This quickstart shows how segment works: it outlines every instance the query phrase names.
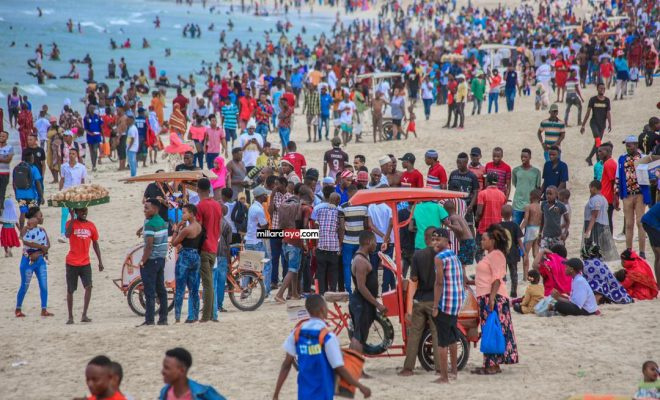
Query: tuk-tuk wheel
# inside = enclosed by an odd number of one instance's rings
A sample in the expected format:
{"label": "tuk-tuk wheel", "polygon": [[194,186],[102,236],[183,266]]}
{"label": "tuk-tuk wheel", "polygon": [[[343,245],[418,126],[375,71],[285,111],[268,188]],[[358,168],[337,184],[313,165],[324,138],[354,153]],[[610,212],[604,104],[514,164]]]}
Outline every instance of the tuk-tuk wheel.
{"label": "tuk-tuk wheel", "polygon": [[[427,326],[424,330],[418,348],[418,359],[422,367],[427,371],[431,371],[435,369],[432,336],[430,328]],[[459,330],[459,339],[457,353],[458,370],[462,370],[466,366],[469,356],[470,349],[469,347],[469,343],[466,337]]]}

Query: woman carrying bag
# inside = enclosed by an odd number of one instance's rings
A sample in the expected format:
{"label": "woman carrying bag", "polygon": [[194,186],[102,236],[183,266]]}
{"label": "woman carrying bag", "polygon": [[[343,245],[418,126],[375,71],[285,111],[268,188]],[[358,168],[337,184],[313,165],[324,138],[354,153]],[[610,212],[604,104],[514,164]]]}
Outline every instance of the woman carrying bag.
{"label": "woman carrying bag", "polygon": [[487,324],[489,314],[497,313],[505,343],[504,352],[500,354],[484,354],[484,364],[482,368],[473,369],[472,373],[480,375],[490,375],[500,373],[500,364],[513,364],[518,363],[518,355],[512,323],[509,300],[503,279],[506,274],[506,253],[508,245],[506,232],[498,225],[491,225],[482,236],[481,247],[488,254],[477,264],[475,280],[477,299],[479,305],[481,325],[483,336],[482,341],[495,332],[488,332],[487,327],[491,327],[497,324]]}

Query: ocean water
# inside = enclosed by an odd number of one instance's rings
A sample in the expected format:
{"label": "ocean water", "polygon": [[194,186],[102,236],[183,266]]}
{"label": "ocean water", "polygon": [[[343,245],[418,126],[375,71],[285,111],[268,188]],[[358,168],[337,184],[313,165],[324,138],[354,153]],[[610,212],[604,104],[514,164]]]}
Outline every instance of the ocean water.
{"label": "ocean water", "polygon": [[[272,30],[270,37],[274,42],[280,38],[276,30],[277,21],[285,21],[287,17],[282,14],[259,17],[246,13],[240,13],[240,1],[234,2],[234,12],[229,16],[230,2],[209,0],[205,10],[197,0],[193,6],[177,5],[174,0],[115,0],[110,2],[98,0],[0,0],[0,102],[6,103],[6,96],[14,85],[18,85],[22,94],[27,94],[35,110],[43,104],[48,104],[52,112],[59,112],[65,98],[69,98],[77,109],[82,110],[80,99],[84,93],[85,82],[81,80],[61,79],[48,80],[42,85],[37,85],[37,79],[25,73],[31,70],[26,61],[35,57],[35,49],[40,42],[44,48],[43,68],[59,77],[68,73],[70,66],[68,59],[83,59],[89,53],[94,63],[95,81],[107,83],[112,91],[116,86],[118,81],[105,79],[108,61],[113,58],[118,65],[121,56],[125,58],[130,75],[137,74],[141,68],[147,71],[149,60],[154,60],[157,70],[165,70],[171,82],[176,82],[177,75],[185,76],[201,69],[202,60],[217,62],[220,48],[219,38],[222,28],[226,31],[226,43],[231,44],[236,37],[253,48],[257,41],[264,42],[265,32]],[[307,9],[300,16],[291,9],[287,19],[294,25],[288,35],[290,41],[300,32],[303,24],[308,32],[302,38],[309,40],[323,32],[329,32],[335,16],[318,12],[310,15]],[[198,24],[202,29],[201,39],[183,38],[181,29],[188,23]],[[48,56],[54,41],[60,49],[60,61],[49,61]],[[133,48],[110,50],[111,37],[119,46],[129,37]],[[87,65],[78,64],[78,70],[82,79],[87,78]],[[71,17],[74,23],[74,33],[68,33],[66,22]],[[153,22],[157,14],[161,21],[161,29],[155,29]],[[149,41],[151,48],[142,50],[143,37]],[[231,33],[226,26],[230,18],[235,25]],[[171,48],[172,55],[165,58],[165,48]],[[214,32],[206,30],[211,23],[215,24]],[[214,14],[208,13],[211,6],[217,7]],[[271,14],[273,2],[269,1],[267,7]],[[43,15],[38,17],[37,7],[41,7]],[[82,33],[77,32],[78,22],[82,28]]]}

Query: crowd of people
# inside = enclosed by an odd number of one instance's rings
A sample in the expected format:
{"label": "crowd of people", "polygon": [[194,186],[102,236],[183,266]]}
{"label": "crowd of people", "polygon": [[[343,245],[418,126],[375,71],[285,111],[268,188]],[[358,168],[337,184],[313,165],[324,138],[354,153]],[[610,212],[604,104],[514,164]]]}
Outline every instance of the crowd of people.
{"label": "crowd of people", "polygon": [[[660,160],[660,121],[656,116],[618,146],[609,141],[614,103],[634,94],[640,76],[651,87],[657,62],[657,11],[652,1],[606,2],[591,5],[590,17],[577,17],[573,1],[564,6],[552,1],[490,10],[471,7],[453,8],[450,1],[416,2],[404,8],[398,1],[383,3],[377,22],[357,18],[346,24],[338,19],[329,35],[322,34],[314,44],[305,43],[299,34],[291,42],[282,30],[280,39],[250,46],[237,40],[229,47],[221,40],[220,63],[206,64],[198,74],[205,87],[198,94],[193,73],[177,87],[152,63],[132,77],[123,58],[116,89],[88,78],[82,114],[67,100],[58,116],[43,106],[35,120],[30,101],[15,88],[6,100],[10,126],[19,132],[21,161],[16,164],[8,133],[0,129],[0,182],[2,242],[7,258],[23,243],[15,317],[24,318],[22,304],[34,273],[40,288],[42,316],[48,316],[47,259],[51,241],[43,226],[46,168],[60,190],[81,185],[100,163],[116,163],[133,176],[164,153],[175,171],[210,171],[209,177],[196,181],[196,198],[183,206],[175,200],[178,189],[164,184],[149,184],[144,194],[144,252],[139,264],[145,295],[145,325],[167,325],[167,304],[164,271],[168,245],[180,248],[176,264],[175,321],[179,322],[186,287],[190,298],[185,323],[216,321],[223,310],[224,288],[233,244],[264,253],[265,294],[280,305],[304,296],[311,319],[301,327],[306,339],[319,341],[328,307],[318,294],[347,291],[354,330],[350,348],[361,353],[377,313],[387,310],[378,297],[397,286],[394,274],[382,266],[378,252],[394,257],[393,219],[411,222],[399,232],[403,274],[411,280],[407,321],[420,332],[410,335],[402,376],[412,375],[422,327],[432,320],[441,384],[456,378],[457,320],[469,285],[475,285],[481,324],[497,311],[506,345],[504,354],[484,354],[483,366],[471,372],[481,375],[499,374],[501,365],[519,362],[511,309],[523,314],[598,315],[600,303],[624,304],[657,298],[660,272],[660,206],[656,176],[640,167]],[[455,156],[455,168],[441,164],[438,149],[383,155],[374,161],[356,152],[349,157],[350,142],[407,140],[416,135],[415,107],[421,96],[425,121],[439,105],[448,106],[446,128],[465,128],[465,103],[473,101],[471,118],[481,113],[482,103],[488,100],[488,113],[498,113],[500,97],[513,112],[516,96],[531,96],[534,88],[536,108],[549,111],[538,127],[539,149],[524,148],[513,157],[497,146],[469,146]],[[71,244],[66,259],[68,321],[73,324],[73,295],[80,279],[85,291],[81,322],[87,323],[92,286],[91,246],[103,271],[98,231],[82,209],[62,210],[59,242]],[[298,395],[326,399],[335,373],[353,384],[368,397],[370,389],[351,379],[344,368],[337,340],[330,334],[325,341],[323,372],[316,371],[318,353],[304,353],[294,333],[285,342],[286,355],[274,394],[276,399],[296,355],[299,364]],[[561,154],[572,106],[576,106],[581,134],[588,123],[595,142],[585,160],[594,170],[589,187],[569,189],[569,166]],[[465,197],[436,202],[399,203],[395,214],[386,204],[352,205],[351,198],[362,191],[423,187],[463,192]],[[160,396],[165,400],[204,389],[184,377],[193,360],[184,349],[175,349],[167,354],[162,373],[170,385]],[[86,372],[96,377],[92,395],[107,399],[119,392],[120,375],[109,359],[101,357],[91,361]],[[308,160],[302,153],[303,140],[291,140],[293,124],[306,127],[306,141],[329,144],[322,161]],[[262,229],[319,229],[319,240],[258,237]],[[582,255],[570,258],[565,244],[577,217]],[[572,213],[571,190],[589,190],[583,216]],[[583,90],[589,86],[597,88],[582,117]],[[518,296],[518,264],[522,261],[525,293]],[[626,251],[617,252],[615,228],[621,229]],[[624,226],[614,227],[613,216],[623,206]],[[188,24],[183,32],[199,38],[199,25]],[[654,254],[654,268],[647,263],[647,234]],[[380,72],[397,72],[392,79],[374,81]],[[620,260],[624,268],[613,273],[606,263]],[[466,275],[465,266],[476,264],[475,276]],[[487,52],[487,42],[505,45]],[[613,102],[605,93],[615,84]],[[558,112],[562,102],[566,105],[563,120]]]}

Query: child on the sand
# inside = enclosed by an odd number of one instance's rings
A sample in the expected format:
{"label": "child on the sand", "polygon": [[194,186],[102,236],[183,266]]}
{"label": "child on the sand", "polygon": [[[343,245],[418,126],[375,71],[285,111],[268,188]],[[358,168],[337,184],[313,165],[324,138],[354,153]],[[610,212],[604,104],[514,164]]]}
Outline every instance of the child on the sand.
{"label": "child on the sand", "polygon": [[314,294],[306,298],[305,306],[310,318],[292,332],[285,341],[283,346],[286,352],[277,381],[273,399],[277,400],[281,389],[288,375],[295,358],[297,356],[298,368],[298,399],[318,399],[329,400],[334,397],[335,387],[335,373],[349,384],[358,388],[367,399],[371,394],[370,389],[357,381],[344,366],[343,356],[338,339],[325,322],[328,312],[326,303],[322,296]]}
{"label": "child on the sand", "polygon": [[0,245],[5,249],[5,257],[12,257],[11,247],[20,247],[20,243],[17,232],[18,225],[18,220],[17,205],[13,199],[5,199],[3,211],[0,217],[0,223],[2,226],[0,233]]}
{"label": "child on the sand", "polygon": [[529,269],[529,258],[530,250],[532,253],[532,257],[535,258],[538,252],[540,227],[542,216],[540,202],[542,194],[539,189],[531,190],[530,197],[530,203],[524,207],[524,218],[520,228],[525,232],[523,242],[524,247],[523,264],[523,280],[527,280],[527,277]]}
{"label": "child on the sand", "polygon": [[406,130],[405,137],[407,140],[409,133],[413,134],[415,138],[417,138],[416,129],[416,122],[415,124],[416,117],[412,109],[410,106],[409,111],[409,121]]}
{"label": "child on the sand", "polygon": [[528,280],[530,284],[526,289],[523,297],[521,298],[512,300],[513,307],[516,312],[524,314],[534,314],[534,308],[539,301],[544,298],[544,287],[540,283],[541,275],[536,269],[528,272]]}
{"label": "child on the sand", "polygon": [[458,258],[464,266],[473,264],[474,260],[474,256],[476,248],[476,244],[467,222],[464,217],[456,213],[456,204],[452,201],[446,201],[443,205],[449,216],[447,220],[448,226],[453,234],[459,242]]}
{"label": "child on the sand", "polygon": [[658,364],[654,361],[645,361],[642,367],[643,376],[644,380],[640,385],[634,397],[635,400],[650,399],[660,399],[660,382],[658,379],[659,370],[658,369]]}

